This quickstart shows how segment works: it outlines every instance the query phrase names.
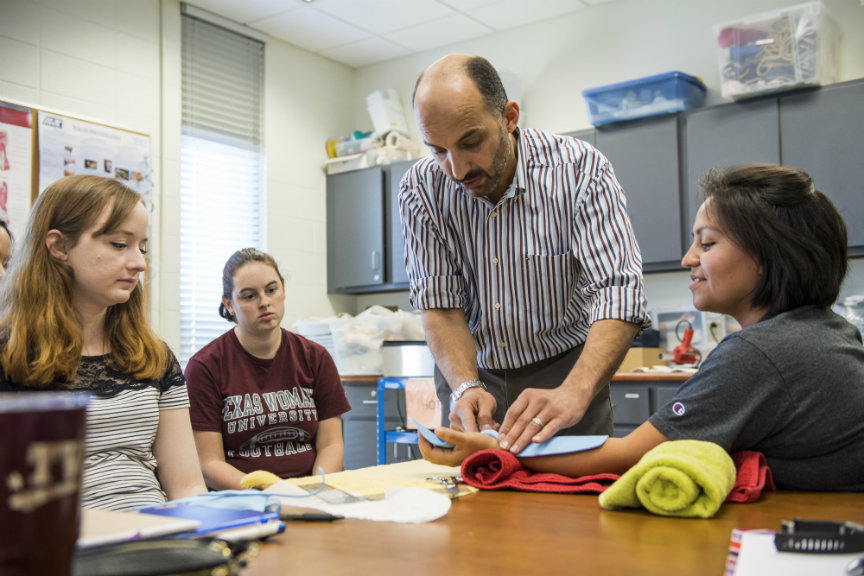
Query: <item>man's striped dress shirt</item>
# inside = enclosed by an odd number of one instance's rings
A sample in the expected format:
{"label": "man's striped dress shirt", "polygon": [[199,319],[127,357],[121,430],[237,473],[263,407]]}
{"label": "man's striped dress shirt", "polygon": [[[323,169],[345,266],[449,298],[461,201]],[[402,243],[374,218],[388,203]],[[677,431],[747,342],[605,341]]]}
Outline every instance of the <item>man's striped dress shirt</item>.
{"label": "man's striped dress shirt", "polygon": [[585,341],[591,323],[606,318],[648,325],[640,252],[626,210],[625,196],[608,160],[596,149],[580,140],[532,129],[517,130],[517,166],[513,183],[498,204],[468,192],[445,175],[431,156],[419,161],[403,176],[399,197],[411,302],[417,309],[463,308],[478,350],[478,366],[491,369],[508,369],[522,367],[572,349]]}

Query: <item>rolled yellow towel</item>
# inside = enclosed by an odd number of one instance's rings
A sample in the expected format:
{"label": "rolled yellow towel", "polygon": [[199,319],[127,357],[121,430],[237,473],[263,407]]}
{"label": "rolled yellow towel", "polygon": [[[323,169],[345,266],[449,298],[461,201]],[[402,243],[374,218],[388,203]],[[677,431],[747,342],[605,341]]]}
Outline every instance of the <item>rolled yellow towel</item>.
{"label": "rolled yellow towel", "polygon": [[241,480],[241,489],[254,489],[263,490],[282,480],[283,479],[271,472],[263,470],[257,470],[245,475]]}
{"label": "rolled yellow towel", "polygon": [[629,470],[599,496],[600,505],[606,509],[643,507],[653,513],[666,516],[710,518],[717,512],[734,485],[736,470],[732,459],[723,448],[711,442],[692,440],[665,441],[648,452]]}

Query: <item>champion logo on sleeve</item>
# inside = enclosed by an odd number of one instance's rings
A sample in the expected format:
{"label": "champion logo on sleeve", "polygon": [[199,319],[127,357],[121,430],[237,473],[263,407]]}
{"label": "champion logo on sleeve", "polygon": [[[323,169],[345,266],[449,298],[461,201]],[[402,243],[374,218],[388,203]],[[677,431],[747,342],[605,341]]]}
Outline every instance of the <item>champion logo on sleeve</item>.
{"label": "champion logo on sleeve", "polygon": [[684,404],[680,402],[675,402],[672,407],[672,410],[674,414],[678,416],[682,416],[685,412],[686,410]]}

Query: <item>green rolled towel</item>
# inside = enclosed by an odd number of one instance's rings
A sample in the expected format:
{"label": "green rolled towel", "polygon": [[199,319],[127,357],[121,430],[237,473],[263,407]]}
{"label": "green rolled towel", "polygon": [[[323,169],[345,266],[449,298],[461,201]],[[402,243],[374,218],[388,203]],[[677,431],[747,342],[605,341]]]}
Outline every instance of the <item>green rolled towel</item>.
{"label": "green rolled towel", "polygon": [[642,507],[655,514],[667,516],[710,518],[717,512],[734,485],[737,472],[732,459],[723,448],[711,442],[692,440],[666,441],[647,452],[636,465],[629,470],[599,496],[600,505],[605,509],[632,508]]}

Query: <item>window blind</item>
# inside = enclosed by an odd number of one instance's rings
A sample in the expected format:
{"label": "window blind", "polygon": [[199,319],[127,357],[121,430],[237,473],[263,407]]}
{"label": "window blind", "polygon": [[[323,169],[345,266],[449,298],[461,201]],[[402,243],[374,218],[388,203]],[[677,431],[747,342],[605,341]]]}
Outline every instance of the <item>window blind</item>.
{"label": "window blind", "polygon": [[180,342],[179,358],[184,367],[188,357],[233,326],[217,314],[222,292],[222,270],[226,260],[234,251],[246,247],[265,249],[263,124],[264,62],[264,43],[184,12],[182,20],[182,125],[180,171]]}

